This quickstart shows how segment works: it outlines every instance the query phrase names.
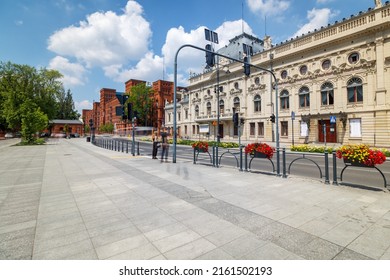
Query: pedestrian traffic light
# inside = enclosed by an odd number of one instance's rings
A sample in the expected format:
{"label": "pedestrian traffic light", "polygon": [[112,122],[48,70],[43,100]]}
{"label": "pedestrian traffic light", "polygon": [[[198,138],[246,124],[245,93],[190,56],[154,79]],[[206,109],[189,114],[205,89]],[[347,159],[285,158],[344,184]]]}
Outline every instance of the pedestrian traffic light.
{"label": "pedestrian traffic light", "polygon": [[233,113],[233,122],[235,127],[238,127],[239,119],[239,114],[237,113]]}
{"label": "pedestrian traffic light", "polygon": [[275,123],[275,116],[273,113],[270,117],[270,121],[273,123]]}
{"label": "pedestrian traffic light", "polygon": [[206,62],[207,66],[212,67],[215,65],[215,55],[216,54],[212,53],[212,49],[211,44],[207,44],[205,48],[207,50],[206,53]]}
{"label": "pedestrian traffic light", "polygon": [[250,65],[248,63],[248,58],[246,57],[244,57],[244,67],[243,65],[244,69],[244,73],[246,76],[250,76]]}

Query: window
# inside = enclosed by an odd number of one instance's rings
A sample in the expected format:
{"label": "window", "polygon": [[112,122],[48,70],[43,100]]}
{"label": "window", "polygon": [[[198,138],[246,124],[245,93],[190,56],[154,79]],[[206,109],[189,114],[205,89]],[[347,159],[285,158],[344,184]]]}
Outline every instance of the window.
{"label": "window", "polygon": [[188,109],[186,109],[185,112],[185,119],[188,119]]}
{"label": "window", "polygon": [[211,102],[207,102],[206,107],[208,117],[209,116],[211,115]]}
{"label": "window", "polygon": [[288,122],[286,121],[281,121],[281,136],[287,137],[288,135]]}
{"label": "window", "polygon": [[168,122],[171,122],[171,113],[169,113],[168,116]]}
{"label": "window", "polygon": [[259,122],[258,125],[258,136],[264,136],[264,122]]}
{"label": "window", "polygon": [[331,63],[332,62],[328,59],[327,59],[323,61],[322,64],[322,68],[323,70],[327,70],[330,69]]}
{"label": "window", "polygon": [[310,107],[310,93],[308,88],[306,87],[302,87],[299,91],[299,107],[301,108],[305,108]]}
{"label": "window", "polygon": [[301,75],[306,75],[307,73],[308,68],[306,67],[308,66],[304,65],[300,67],[300,71],[299,69]]}
{"label": "window", "polygon": [[235,82],[234,85],[234,87],[236,90],[239,89],[239,85],[238,82]]}
{"label": "window", "polygon": [[233,106],[236,110],[236,112],[239,112],[240,106],[240,99],[237,97],[235,97],[233,101]]}
{"label": "window", "polygon": [[361,130],[361,119],[351,119],[349,120],[350,126],[350,137],[362,137]]}
{"label": "window", "polygon": [[283,90],[280,94],[280,108],[281,110],[285,109],[289,109],[289,92],[287,90]]}
{"label": "window", "polygon": [[210,89],[208,89],[207,92],[208,95],[212,94],[211,93]]}
{"label": "window", "polygon": [[184,126],[184,132],[186,136],[188,133],[187,125]]}
{"label": "window", "polygon": [[199,107],[197,104],[195,107],[195,117],[198,117],[199,115]]}
{"label": "window", "polygon": [[193,125],[192,126],[192,134],[196,134],[196,128],[195,127],[197,126]]}
{"label": "window", "polygon": [[329,105],[333,105],[334,103],[334,95],[333,84],[329,83],[331,82],[325,82],[321,87],[321,105],[325,105],[323,106]]}
{"label": "window", "polygon": [[354,77],[348,81],[347,86],[348,101],[349,103],[353,103],[362,102],[363,100],[363,92],[362,81],[360,78]]}
{"label": "window", "polygon": [[286,79],[288,74],[287,71],[288,70],[283,70],[281,73],[281,77],[282,79]]}
{"label": "window", "polygon": [[356,64],[359,60],[360,58],[359,53],[355,52],[353,53],[351,53],[348,58],[348,62],[351,64]]}
{"label": "window", "polygon": [[255,79],[255,84],[258,85],[260,84],[260,79],[261,78],[257,77]]}
{"label": "window", "polygon": [[182,113],[178,112],[178,121],[181,121],[181,114]]}
{"label": "window", "polygon": [[250,136],[255,136],[255,123],[250,123]]}
{"label": "window", "polygon": [[260,95],[256,95],[254,98],[254,112],[261,112],[261,99]]}
{"label": "window", "polygon": [[222,100],[219,101],[219,106],[220,114],[224,114],[224,101]]}

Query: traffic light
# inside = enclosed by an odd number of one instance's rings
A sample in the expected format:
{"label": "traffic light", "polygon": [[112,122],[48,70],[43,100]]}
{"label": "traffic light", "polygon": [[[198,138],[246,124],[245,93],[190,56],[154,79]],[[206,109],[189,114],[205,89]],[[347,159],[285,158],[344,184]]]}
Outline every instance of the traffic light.
{"label": "traffic light", "polygon": [[245,123],[245,119],[244,118],[240,118],[240,125],[243,125]]}
{"label": "traffic light", "polygon": [[207,51],[212,51],[212,49],[211,44],[207,44],[205,48],[207,50],[206,53],[206,63],[209,67],[213,67],[215,64],[215,54]]}
{"label": "traffic light", "polygon": [[244,57],[244,67],[243,65],[244,69],[244,73],[246,76],[250,76],[250,65],[248,63],[248,58],[246,57]]}
{"label": "traffic light", "polygon": [[89,126],[92,127],[93,127],[93,120],[91,118],[89,121]]}
{"label": "traffic light", "polygon": [[270,121],[273,123],[275,123],[275,116],[273,113],[270,117]]}
{"label": "traffic light", "polygon": [[237,113],[233,113],[233,122],[235,127],[238,127],[239,118],[239,114]]}

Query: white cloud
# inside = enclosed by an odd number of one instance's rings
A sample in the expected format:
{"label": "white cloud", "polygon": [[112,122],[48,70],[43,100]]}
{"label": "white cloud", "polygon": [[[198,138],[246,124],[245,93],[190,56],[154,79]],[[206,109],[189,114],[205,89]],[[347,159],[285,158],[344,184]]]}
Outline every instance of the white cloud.
{"label": "white cloud", "polygon": [[300,27],[300,28],[292,37],[300,36],[309,32],[310,31],[314,31],[314,29],[318,29],[322,26],[326,26],[328,24],[331,17],[335,16],[335,13],[332,13],[330,9],[326,8],[322,9],[315,9],[315,8],[307,12],[307,18],[309,22]]}
{"label": "white cloud", "polygon": [[86,100],[84,100],[79,102],[77,101],[73,102],[75,103],[75,109],[81,114],[83,109],[92,109],[93,105],[90,101]]}
{"label": "white cloud", "polygon": [[281,14],[288,9],[290,5],[290,1],[280,0],[247,0],[247,3],[250,10],[254,13],[260,12],[262,16],[268,16],[277,15]]}
{"label": "white cloud", "polygon": [[63,82],[65,87],[83,85],[86,83],[87,79],[85,76],[86,74],[86,69],[80,64],[76,63],[72,63],[66,58],[59,56],[57,56],[51,60],[48,67],[50,69],[54,69],[58,71],[63,75],[62,82]]}
{"label": "white cloud", "polygon": [[143,57],[148,51],[148,45],[152,33],[150,28],[150,24],[142,17],[143,9],[137,2],[129,0],[121,15],[118,15],[111,11],[105,12],[97,12],[87,16],[86,21],[81,21],[78,26],[71,26],[58,31],[51,35],[48,41],[48,49],[60,55],[75,57],[81,62],[85,63],[88,67],[98,66],[103,67],[115,64],[121,64],[130,61],[136,61]]}
{"label": "white cloud", "polygon": [[335,1],[333,0],[317,0],[317,4],[325,4]]}
{"label": "white cloud", "polygon": [[148,52],[136,65],[136,66],[129,69],[123,69],[122,64],[115,64],[107,66],[103,68],[106,76],[109,77],[118,82],[124,82],[130,79],[138,79],[148,81],[154,81],[158,79],[162,79],[163,67],[163,58],[153,54],[152,52]]}
{"label": "white cloud", "polygon": [[[175,56],[178,49],[185,44],[189,44],[204,48],[207,42],[204,37],[204,25],[194,30],[187,31],[181,26],[177,28],[171,28],[167,33],[166,40],[162,50],[162,52],[165,58],[165,64],[173,69]],[[184,48],[179,52],[178,59],[178,68],[187,73],[192,72],[200,73],[205,65],[205,53],[201,51],[191,48]],[[219,44],[215,46],[216,50],[228,44],[230,39],[242,33],[242,23],[241,19],[236,21],[229,21],[225,22],[214,31],[218,33],[219,40]],[[252,30],[246,22],[244,22],[244,31],[249,34],[253,34]]]}

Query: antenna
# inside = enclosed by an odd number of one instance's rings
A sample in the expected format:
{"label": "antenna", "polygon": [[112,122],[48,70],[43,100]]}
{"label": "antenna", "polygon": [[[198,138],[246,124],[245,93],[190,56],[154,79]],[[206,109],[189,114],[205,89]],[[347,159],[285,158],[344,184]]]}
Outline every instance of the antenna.
{"label": "antenna", "polygon": [[265,14],[265,36],[267,36],[267,18]]}

